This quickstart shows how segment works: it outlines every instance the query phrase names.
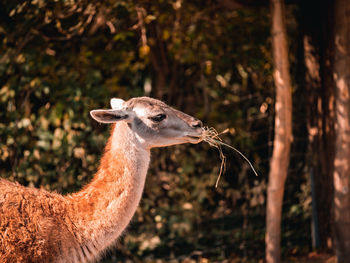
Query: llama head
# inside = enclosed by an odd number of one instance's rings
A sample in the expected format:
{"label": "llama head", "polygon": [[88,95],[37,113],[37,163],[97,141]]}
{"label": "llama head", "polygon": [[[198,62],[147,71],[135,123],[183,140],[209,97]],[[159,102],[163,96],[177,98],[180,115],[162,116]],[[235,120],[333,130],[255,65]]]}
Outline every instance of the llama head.
{"label": "llama head", "polygon": [[95,120],[101,123],[114,123],[122,121],[128,123],[128,127],[132,130],[139,142],[146,148],[163,147],[177,144],[188,143],[198,143],[201,141],[200,137],[203,131],[203,125],[201,121],[195,118],[173,108],[158,100],[146,97],[139,97],[125,101],[113,98],[111,101],[111,105],[112,109],[105,110],[101,109],[91,111],[90,114]]}

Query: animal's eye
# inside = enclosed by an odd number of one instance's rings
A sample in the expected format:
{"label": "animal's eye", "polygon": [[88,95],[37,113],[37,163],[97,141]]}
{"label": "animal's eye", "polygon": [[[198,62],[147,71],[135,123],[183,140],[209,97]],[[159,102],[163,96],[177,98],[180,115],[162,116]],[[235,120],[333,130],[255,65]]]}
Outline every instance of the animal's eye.
{"label": "animal's eye", "polygon": [[166,115],[164,114],[159,114],[157,115],[149,118],[153,121],[156,122],[160,122],[166,118]]}

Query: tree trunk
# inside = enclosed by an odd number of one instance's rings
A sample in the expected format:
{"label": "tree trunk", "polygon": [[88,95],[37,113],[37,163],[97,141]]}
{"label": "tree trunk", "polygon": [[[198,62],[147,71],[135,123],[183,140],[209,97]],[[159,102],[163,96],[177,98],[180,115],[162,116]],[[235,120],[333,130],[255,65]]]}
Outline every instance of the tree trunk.
{"label": "tree trunk", "polygon": [[154,22],[150,23],[148,32],[149,30],[150,48],[150,60],[152,64],[154,71],[152,78],[152,86],[153,86],[151,95],[157,99],[164,100],[167,95],[168,91],[167,92],[168,80],[170,71],[169,68],[171,64],[168,57],[166,45],[163,40],[160,34],[160,30],[159,26],[155,20]]}
{"label": "tree trunk", "polygon": [[332,0],[325,0],[320,2],[317,0],[310,0],[300,2],[300,28],[302,35],[302,40],[305,70],[305,85],[307,100],[306,110],[307,114],[308,147],[307,162],[308,172],[313,175],[315,198],[313,198],[313,206],[316,212],[313,219],[313,228],[317,233],[314,234],[313,247],[322,250],[326,252],[332,249],[331,220],[331,216],[333,189],[332,181],[333,171],[334,145],[334,109],[333,105],[334,97],[333,81],[331,77],[332,73],[332,69],[330,63],[331,58],[333,26],[332,28],[333,13],[329,10],[332,10]]}
{"label": "tree trunk", "polygon": [[276,88],[275,111],[275,126],[274,145],[272,157],[270,163],[269,179],[267,193],[266,238],[266,261],[269,263],[275,263],[280,262],[281,221],[284,186],[288,170],[290,153],[290,149],[292,138],[292,111],[291,82],[289,68],[288,52],[284,16],[284,4],[282,0],[270,0],[271,13],[272,19],[272,42],[274,69],[274,80]]}
{"label": "tree trunk", "polygon": [[335,84],[335,116],[336,120],[335,131],[335,153],[333,178],[334,188],[334,219],[336,254],[338,262],[349,262],[350,256],[350,15],[350,3],[346,0],[336,0],[334,16],[335,20],[334,35],[334,67],[333,76]]}

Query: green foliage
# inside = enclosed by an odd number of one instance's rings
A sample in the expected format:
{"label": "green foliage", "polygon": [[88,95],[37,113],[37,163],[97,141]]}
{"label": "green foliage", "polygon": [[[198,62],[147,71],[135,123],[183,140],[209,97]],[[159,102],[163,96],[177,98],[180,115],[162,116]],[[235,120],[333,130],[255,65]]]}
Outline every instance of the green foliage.
{"label": "green foliage", "polygon": [[[273,92],[269,43],[269,20],[267,8],[235,9],[216,1],[142,1],[137,5],[132,1],[55,1],[34,0],[30,1],[3,1],[0,5],[0,135],[0,169],[2,176],[29,186],[42,187],[64,193],[76,191],[90,180],[97,168],[108,134],[108,127],[96,124],[89,116],[89,111],[96,108],[107,107],[110,97],[126,98],[147,94],[145,83],[150,82],[152,86],[151,95],[165,100],[170,104],[200,118],[209,126],[213,126],[219,131],[230,128],[229,134],[223,140],[244,152],[257,168],[261,176],[255,177],[245,162],[233,152],[224,150],[228,160],[227,169],[217,188],[214,187],[220,164],[219,154],[207,145],[185,145],[154,151],[143,199],[125,238],[105,257],[104,262],[132,260],[132,262],[161,259],[176,262],[191,262],[185,260],[222,261],[229,259],[252,263],[264,257],[264,212],[267,168],[272,138]],[[309,207],[295,204],[307,199],[308,193],[296,186],[290,186],[288,215],[301,215],[308,211]],[[301,235],[304,240],[309,237],[307,229]],[[285,245],[294,248],[296,241]],[[308,215],[297,224],[308,221]],[[296,234],[292,228],[289,237]]]}

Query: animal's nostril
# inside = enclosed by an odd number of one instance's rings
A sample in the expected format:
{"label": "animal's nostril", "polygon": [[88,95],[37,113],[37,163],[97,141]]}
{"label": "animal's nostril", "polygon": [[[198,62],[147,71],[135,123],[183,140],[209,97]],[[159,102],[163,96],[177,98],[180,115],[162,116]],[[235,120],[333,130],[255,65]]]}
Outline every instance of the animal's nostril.
{"label": "animal's nostril", "polygon": [[199,128],[203,127],[203,125],[202,121],[198,120],[196,120],[192,122],[192,127],[195,128]]}

